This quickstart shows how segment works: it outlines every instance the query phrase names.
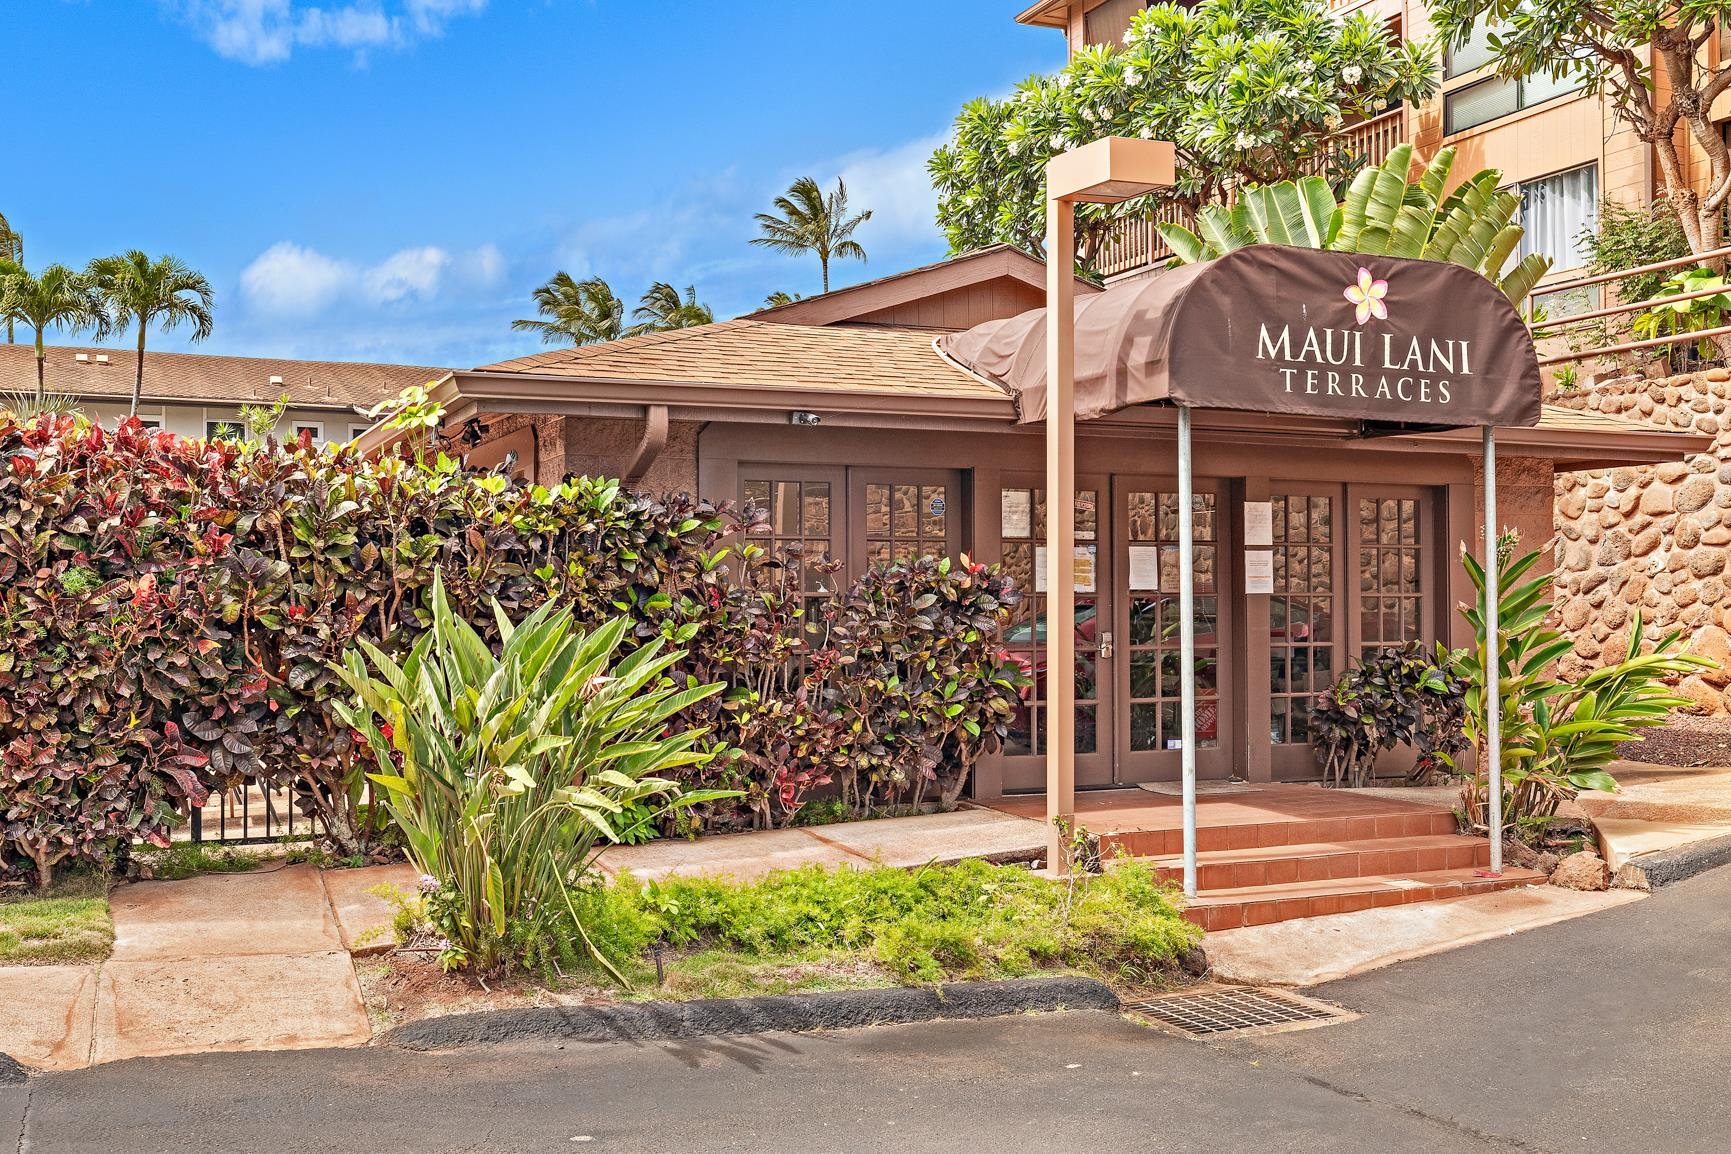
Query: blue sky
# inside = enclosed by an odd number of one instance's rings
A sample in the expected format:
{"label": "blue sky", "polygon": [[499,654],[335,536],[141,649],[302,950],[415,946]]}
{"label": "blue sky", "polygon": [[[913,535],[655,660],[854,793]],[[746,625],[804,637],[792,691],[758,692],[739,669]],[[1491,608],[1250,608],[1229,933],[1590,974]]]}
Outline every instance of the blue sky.
{"label": "blue sky", "polygon": [[[719,3],[661,0],[3,0],[0,39],[7,46],[0,98],[11,109],[54,109],[12,117],[0,163],[0,209],[23,235],[31,268],[137,247],[176,254],[208,275],[219,294],[217,332],[199,351],[468,366],[539,348],[508,322],[531,313],[528,292],[557,269],[604,276],[630,302],[654,279],[694,284],[720,317],[750,311],[769,291],[817,292],[818,264],[750,246],[754,215],[796,176],[847,177],[855,204],[876,210],[860,233],[871,263],[835,266],[832,280],[845,285],[942,256],[923,162],[963,102],[1062,64],[1062,36],[1013,23],[1018,0],[944,0],[916,5],[818,0]],[[154,348],[184,348],[178,337],[155,338]]]}

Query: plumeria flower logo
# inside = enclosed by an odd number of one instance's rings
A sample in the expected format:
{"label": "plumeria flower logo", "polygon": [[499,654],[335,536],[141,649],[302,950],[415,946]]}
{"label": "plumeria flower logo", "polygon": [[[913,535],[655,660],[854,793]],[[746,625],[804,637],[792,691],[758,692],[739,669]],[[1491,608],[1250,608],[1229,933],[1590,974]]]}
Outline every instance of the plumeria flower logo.
{"label": "plumeria flower logo", "polygon": [[1369,269],[1361,266],[1358,270],[1358,281],[1344,290],[1344,297],[1356,306],[1356,324],[1362,325],[1373,316],[1380,320],[1388,319],[1388,311],[1385,299],[1388,289],[1388,280],[1375,278]]}

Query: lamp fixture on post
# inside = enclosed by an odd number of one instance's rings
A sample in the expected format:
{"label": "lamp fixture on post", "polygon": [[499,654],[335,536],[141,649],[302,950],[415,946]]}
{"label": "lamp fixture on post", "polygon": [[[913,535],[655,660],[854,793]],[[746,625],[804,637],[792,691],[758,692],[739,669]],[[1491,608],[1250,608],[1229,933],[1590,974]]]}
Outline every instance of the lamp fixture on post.
{"label": "lamp fixture on post", "polygon": [[[1074,205],[1078,203],[1120,203],[1175,183],[1175,150],[1170,143],[1109,136],[1056,156],[1047,162],[1046,437],[1046,725],[1044,739],[1047,777],[1048,865],[1055,872],[1068,872],[1069,856],[1064,830],[1075,825],[1075,600],[1074,571],[1075,433],[1074,387],[1075,275]],[[1193,794],[1193,776],[1186,789]]]}

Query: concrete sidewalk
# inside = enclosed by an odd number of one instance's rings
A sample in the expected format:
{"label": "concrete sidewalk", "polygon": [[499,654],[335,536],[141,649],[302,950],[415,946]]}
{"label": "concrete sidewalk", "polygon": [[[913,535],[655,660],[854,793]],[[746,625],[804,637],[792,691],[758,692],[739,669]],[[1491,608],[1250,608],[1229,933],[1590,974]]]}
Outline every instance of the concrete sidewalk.
{"label": "concrete sidewalk", "polygon": [[753,881],[772,871],[809,865],[859,867],[877,864],[906,868],[978,858],[994,861],[1025,861],[1045,855],[1047,830],[1043,822],[986,809],[961,809],[954,812],[702,837],[696,840],[660,839],[640,845],[611,847],[601,855],[601,869],[612,874],[628,873],[649,881],[671,876],[724,876]]}
{"label": "concrete sidewalk", "polygon": [[[37,1069],[64,1070],[130,1058],[215,1051],[309,1048],[365,1044],[372,1034],[338,914],[320,871],[309,865],[278,866],[247,873],[201,876],[180,881],[138,883],[117,889],[110,899],[117,938],[111,958],[94,966],[0,967],[0,1050]],[[341,885],[401,880],[401,869],[385,870],[337,871],[357,875]]]}
{"label": "concrete sidewalk", "polygon": [[1633,861],[1638,866],[1643,855],[1662,854],[1731,836],[1731,767],[1682,768],[1621,760],[1608,767],[1620,785],[1616,793],[1584,792],[1574,802],[1595,825],[1602,855],[1613,870]]}

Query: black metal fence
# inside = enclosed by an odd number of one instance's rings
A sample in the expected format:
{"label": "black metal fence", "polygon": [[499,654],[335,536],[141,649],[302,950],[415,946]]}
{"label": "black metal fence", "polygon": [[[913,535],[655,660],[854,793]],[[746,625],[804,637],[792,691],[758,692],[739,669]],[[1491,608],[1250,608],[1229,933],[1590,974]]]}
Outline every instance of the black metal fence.
{"label": "black metal fence", "polygon": [[297,812],[291,787],[287,785],[264,786],[249,783],[212,792],[205,806],[190,813],[188,821],[177,830],[175,838],[196,843],[254,844],[313,837],[315,831],[313,819]]}

